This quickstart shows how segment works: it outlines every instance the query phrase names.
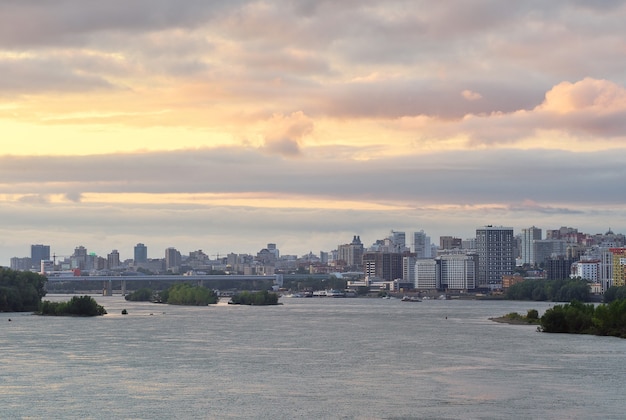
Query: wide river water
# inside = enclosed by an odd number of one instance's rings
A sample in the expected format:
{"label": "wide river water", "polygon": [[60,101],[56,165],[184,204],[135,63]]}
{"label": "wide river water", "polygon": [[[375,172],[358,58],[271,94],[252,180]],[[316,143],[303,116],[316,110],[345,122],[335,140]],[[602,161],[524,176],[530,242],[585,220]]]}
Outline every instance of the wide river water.
{"label": "wide river water", "polygon": [[[622,419],[626,417],[624,390],[626,382],[626,340],[607,337],[538,333],[535,326],[516,326],[496,323],[487,319],[514,311],[524,313],[533,307],[543,313],[549,303],[501,301],[426,301],[415,303],[379,299],[281,298],[282,306],[254,307],[220,304],[207,307],[188,307],[126,302],[121,296],[95,297],[110,314],[93,318],[44,317],[14,313],[0,314],[0,419],[216,419],[229,418],[306,419]],[[49,295],[46,300],[68,300],[69,296]]]}

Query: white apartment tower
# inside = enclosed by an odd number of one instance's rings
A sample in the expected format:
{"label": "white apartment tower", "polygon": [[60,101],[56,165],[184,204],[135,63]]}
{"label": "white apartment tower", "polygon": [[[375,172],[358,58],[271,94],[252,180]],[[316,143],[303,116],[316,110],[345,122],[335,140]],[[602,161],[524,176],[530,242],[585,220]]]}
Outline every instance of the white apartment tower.
{"label": "white apartment tower", "polygon": [[521,254],[522,264],[532,265],[533,266],[537,264],[538,262],[536,258],[535,251],[534,241],[541,240],[542,238],[542,229],[533,226],[529,228],[522,229],[521,238]]}

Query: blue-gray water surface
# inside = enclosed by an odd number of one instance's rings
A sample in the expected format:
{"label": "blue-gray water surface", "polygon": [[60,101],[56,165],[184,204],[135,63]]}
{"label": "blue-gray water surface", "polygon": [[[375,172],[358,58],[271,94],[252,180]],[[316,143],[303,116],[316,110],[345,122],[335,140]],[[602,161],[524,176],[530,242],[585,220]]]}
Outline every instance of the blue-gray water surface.
{"label": "blue-gray water surface", "polygon": [[[126,302],[121,296],[95,297],[109,312],[108,316],[91,318],[41,317],[28,314],[0,314],[0,419],[219,419],[224,418],[311,419],[408,419],[412,418],[469,419],[553,419],[624,418],[623,387],[626,375],[626,340],[608,337],[538,333],[535,326],[515,326],[492,322],[487,318],[535,308],[542,313],[551,304],[534,302],[442,301],[405,302],[379,299],[282,298],[283,306],[254,307],[219,304],[207,307],[189,307]],[[49,295],[46,300],[68,300],[67,296]]]}

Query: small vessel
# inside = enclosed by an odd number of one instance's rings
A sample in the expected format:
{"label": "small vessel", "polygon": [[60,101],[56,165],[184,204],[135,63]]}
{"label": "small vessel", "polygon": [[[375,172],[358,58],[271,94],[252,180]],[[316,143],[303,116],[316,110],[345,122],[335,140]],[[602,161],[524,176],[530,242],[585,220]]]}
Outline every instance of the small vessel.
{"label": "small vessel", "polygon": [[329,297],[344,297],[347,295],[343,291],[335,289],[331,289],[326,291],[326,296]]}
{"label": "small vessel", "polygon": [[421,302],[421,301],[418,297],[412,296],[402,296],[404,297],[400,300],[403,302]]}
{"label": "small vessel", "polygon": [[292,294],[282,295],[282,297],[291,298],[300,298],[304,297],[304,295],[299,293],[296,293]]}

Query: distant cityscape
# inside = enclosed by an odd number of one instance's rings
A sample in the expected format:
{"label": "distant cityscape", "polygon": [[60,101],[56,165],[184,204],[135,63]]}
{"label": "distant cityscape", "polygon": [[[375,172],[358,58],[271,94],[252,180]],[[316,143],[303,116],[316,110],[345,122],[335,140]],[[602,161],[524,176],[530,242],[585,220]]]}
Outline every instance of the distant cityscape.
{"label": "distant cityscape", "polygon": [[440,236],[438,244],[433,244],[430,237],[422,230],[413,232],[407,237],[406,232],[391,230],[388,236],[365,246],[358,234],[333,250],[299,256],[281,253],[276,244],[270,243],[254,255],[231,253],[224,255],[209,255],[201,250],[192,251],[187,255],[172,247],[165,249],[163,258],[148,258],[148,247],[142,243],[135,244],[133,258],[123,259],[115,248],[106,257],[91,253],[83,246],[77,246],[71,255],[51,254],[51,245],[31,244],[30,257],[14,257],[9,261],[12,270],[33,271],[49,276],[86,276],[181,274],[212,274],[263,275],[287,274],[332,275],[350,278],[349,287],[365,286],[373,289],[390,290],[446,290],[462,292],[481,291],[501,291],[520,281],[530,278],[551,280],[573,278],[580,278],[589,282],[592,293],[602,293],[612,286],[624,286],[626,278],[626,237],[609,230],[603,234],[586,234],[568,226],[546,231],[544,236],[541,228],[529,227],[516,234],[513,228],[489,225],[477,228],[475,238],[463,239],[452,236]]}

